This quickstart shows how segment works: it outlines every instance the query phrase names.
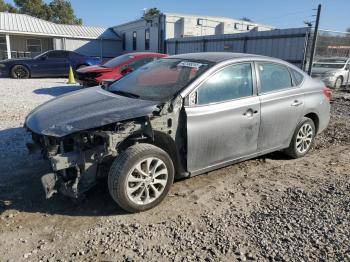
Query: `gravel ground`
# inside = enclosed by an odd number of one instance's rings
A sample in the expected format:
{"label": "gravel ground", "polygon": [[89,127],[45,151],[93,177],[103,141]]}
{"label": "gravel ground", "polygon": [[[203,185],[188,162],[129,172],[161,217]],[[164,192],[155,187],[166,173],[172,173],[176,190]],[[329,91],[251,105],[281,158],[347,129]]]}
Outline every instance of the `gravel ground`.
{"label": "gravel ground", "polygon": [[77,86],[65,86],[63,79],[8,80],[0,78],[1,104],[0,139],[0,261],[193,261],[350,261],[350,109],[350,94],[343,92],[335,93],[332,105],[332,114],[329,128],[317,137],[314,148],[306,157],[295,160],[288,159],[282,153],[275,153],[192,178],[176,182],[169,195],[161,205],[147,212],[131,215],[125,213],[116,206],[109,196],[105,181],[89,192],[85,203],[75,204],[60,195],[45,201],[40,186],[39,178],[46,169],[46,165],[36,156],[28,157],[24,144],[29,139],[21,128],[26,114],[35,106],[57,95],[77,89]]}

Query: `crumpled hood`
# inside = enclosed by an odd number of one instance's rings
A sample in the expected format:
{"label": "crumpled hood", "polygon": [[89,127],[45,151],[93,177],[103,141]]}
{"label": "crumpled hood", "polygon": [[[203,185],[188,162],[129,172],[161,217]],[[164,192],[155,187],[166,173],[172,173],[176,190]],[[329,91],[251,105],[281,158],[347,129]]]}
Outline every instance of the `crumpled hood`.
{"label": "crumpled hood", "polygon": [[98,86],[91,88],[80,90],[58,97],[43,104],[32,111],[27,117],[25,122],[25,126],[35,133],[49,136],[62,137],[75,132],[88,129],[93,128],[120,121],[143,116],[150,114],[155,110],[159,102],[137,99],[121,96],[108,92]]}

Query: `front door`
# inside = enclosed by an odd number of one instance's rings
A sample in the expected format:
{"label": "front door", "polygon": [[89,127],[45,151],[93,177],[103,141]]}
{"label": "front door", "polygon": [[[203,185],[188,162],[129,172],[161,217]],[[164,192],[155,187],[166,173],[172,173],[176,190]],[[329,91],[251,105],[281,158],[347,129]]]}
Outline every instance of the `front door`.
{"label": "front door", "polygon": [[304,101],[304,96],[300,89],[298,86],[294,86],[290,72],[287,67],[281,64],[265,62],[257,64],[260,87],[261,115],[261,121],[259,139],[259,150],[261,151],[268,150],[285,146],[286,148],[288,146],[293,133],[302,116]]}
{"label": "front door", "polygon": [[68,52],[62,51],[51,51],[47,53],[47,55],[42,58],[37,60],[35,65],[38,77],[39,76],[59,76],[68,75],[69,65],[68,56]]}
{"label": "front door", "polygon": [[187,119],[187,168],[190,173],[199,173],[212,167],[256,152],[260,121],[260,103],[259,99],[256,95],[254,78],[252,72],[252,63],[241,63],[227,66],[212,75],[197,88],[195,92],[190,95],[196,94],[196,100],[195,104],[185,108]]}

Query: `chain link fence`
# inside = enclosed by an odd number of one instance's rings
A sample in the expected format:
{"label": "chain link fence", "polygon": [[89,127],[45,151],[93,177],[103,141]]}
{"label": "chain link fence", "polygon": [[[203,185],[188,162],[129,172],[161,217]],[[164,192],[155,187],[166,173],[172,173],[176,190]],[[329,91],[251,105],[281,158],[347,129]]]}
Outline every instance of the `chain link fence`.
{"label": "chain link fence", "polygon": [[314,58],[312,70],[312,77],[316,77],[321,79],[327,86],[338,89],[341,88],[346,88],[350,87],[350,33],[327,30],[320,29],[318,32]]}
{"label": "chain link fence", "polygon": [[327,30],[319,30],[318,35],[316,48],[315,53],[315,57],[316,59],[328,57],[350,57],[350,33],[333,31]]}

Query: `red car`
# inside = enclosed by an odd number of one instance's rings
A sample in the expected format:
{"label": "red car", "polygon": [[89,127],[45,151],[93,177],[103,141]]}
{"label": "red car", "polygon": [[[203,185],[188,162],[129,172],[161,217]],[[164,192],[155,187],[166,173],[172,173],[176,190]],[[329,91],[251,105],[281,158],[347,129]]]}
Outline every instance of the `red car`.
{"label": "red car", "polygon": [[102,81],[109,80],[117,80],[129,73],[150,62],[167,56],[168,55],[158,53],[144,52],[140,52],[136,53],[131,53],[122,55],[112,59],[101,65],[91,66],[85,67],[77,70],[76,73],[77,81],[85,87],[95,86],[101,84]]}

